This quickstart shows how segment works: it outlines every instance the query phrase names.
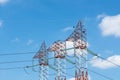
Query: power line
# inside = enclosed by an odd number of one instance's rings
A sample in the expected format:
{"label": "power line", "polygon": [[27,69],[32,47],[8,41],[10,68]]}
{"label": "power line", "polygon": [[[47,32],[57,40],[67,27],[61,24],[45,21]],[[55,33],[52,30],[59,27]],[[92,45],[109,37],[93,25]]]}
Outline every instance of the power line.
{"label": "power line", "polygon": [[19,67],[15,67],[5,68],[0,68],[0,70],[10,70],[19,69],[30,68],[40,65],[38,64],[30,66]]}
{"label": "power line", "polygon": [[12,67],[10,68],[0,68],[0,70],[8,70],[19,69],[23,69],[25,67]]}
{"label": "power line", "polygon": [[[102,74],[89,69],[88,68],[89,71],[101,76],[102,77],[103,77],[109,80],[114,80],[109,77]],[[86,67],[85,69],[87,69]]]}
{"label": "power line", "polygon": [[96,56],[102,59],[107,61],[108,62],[113,64],[114,65],[119,67],[120,69],[120,65],[117,64],[111,61],[107,60],[107,59],[100,56]]}
{"label": "power line", "polygon": [[[85,68],[83,69],[87,69],[87,70],[96,74],[109,80],[115,80],[111,78],[98,72],[94,71],[90,69]],[[67,75],[71,77],[75,77],[74,76],[68,73],[64,73]],[[73,66],[72,68],[68,68],[70,69],[74,68]],[[66,67],[66,69],[67,69],[67,68]]]}
{"label": "power line", "polygon": [[0,56],[5,56],[18,55],[29,54],[38,53],[36,52],[17,52],[15,53],[4,53],[0,54]]}
{"label": "power line", "polygon": [[32,62],[32,60],[23,60],[19,61],[15,61],[5,62],[0,62],[0,64],[5,64],[16,63],[28,62]]}
{"label": "power line", "polygon": [[[119,67],[120,69],[120,65],[117,64],[113,62],[108,60],[105,58],[100,56],[94,52],[87,48],[87,51],[91,54],[100,58],[114,65]],[[75,56],[71,56],[67,55],[69,57],[73,57]],[[74,48],[70,48],[67,50],[72,49]],[[89,61],[88,59],[87,61]]]}
{"label": "power line", "polygon": [[[33,53],[37,53],[37,52],[16,52],[16,53],[5,53],[5,54],[0,54],[0,56],[24,55],[25,54],[27,55],[27,54],[33,54]],[[108,62],[112,63],[113,65],[120,67],[120,65],[117,64],[112,62],[108,60],[106,58],[103,58],[104,57],[98,56],[97,54],[92,51],[91,50],[87,49],[88,52],[92,53],[92,55],[96,56],[104,60],[106,60]],[[0,62],[0,64],[4,64],[3,62],[2,63]],[[73,57],[73,56],[69,56],[69,57]],[[22,61],[18,61],[18,62],[22,62]],[[29,62],[29,61],[25,61],[25,62]],[[11,61],[10,63],[12,63]],[[68,56],[68,55],[67,55]],[[23,61],[24,62],[24,61]],[[7,62],[6,62],[7,63]],[[9,63],[9,62],[8,62]],[[14,62],[13,63],[14,63]]]}
{"label": "power line", "polygon": [[[86,69],[91,72],[96,74],[109,80],[115,80],[111,78],[98,72],[85,68]],[[67,73],[65,74],[71,77],[75,77],[74,76],[69,74],[70,73]]]}
{"label": "power line", "polygon": [[108,60],[105,58],[100,56],[92,51],[88,49],[87,50],[88,52],[95,56],[97,56],[97,57],[102,59],[116,66],[120,68],[120,65],[117,64],[113,62]]}
{"label": "power line", "polygon": [[[35,65],[22,67],[18,67],[6,68],[0,68],[0,70],[11,70],[20,69],[31,68],[35,66],[38,66],[39,64]],[[87,70],[96,74],[109,80],[115,80],[111,78],[102,74],[98,72],[96,72],[90,69]],[[65,74],[72,77],[74,77],[74,76],[67,73]],[[85,69],[87,69],[86,67]]]}
{"label": "power line", "polygon": [[[0,56],[12,55],[16,55],[27,54],[32,54],[37,52],[25,52],[23,53],[10,53],[4,54],[0,54]],[[35,66],[27,66],[23,67],[19,67],[7,68],[0,68],[0,70],[6,70],[19,69],[28,68],[33,67]],[[0,64],[4,64],[15,63],[28,62],[32,62],[32,60],[21,60],[23,61],[18,61],[4,62],[0,62]],[[120,67],[120,65],[114,63],[108,60],[107,59],[97,55],[97,54],[91,51],[89,51],[89,52],[98,57],[104,60],[106,60],[106,61],[111,63],[119,67]],[[89,71],[101,76],[109,80],[114,80],[109,77],[99,73],[92,70],[88,69]],[[52,59],[51,57],[50,59]]]}
{"label": "power line", "polygon": [[100,73],[89,69],[87,70],[89,71],[96,74],[109,80],[115,80],[111,78]]}
{"label": "power line", "polygon": [[[21,60],[19,61],[12,61],[4,62],[0,62],[0,64],[7,64],[18,63],[31,62],[34,60]],[[47,59],[49,59],[49,60],[54,58],[52,57]],[[39,61],[35,59],[34,61]]]}

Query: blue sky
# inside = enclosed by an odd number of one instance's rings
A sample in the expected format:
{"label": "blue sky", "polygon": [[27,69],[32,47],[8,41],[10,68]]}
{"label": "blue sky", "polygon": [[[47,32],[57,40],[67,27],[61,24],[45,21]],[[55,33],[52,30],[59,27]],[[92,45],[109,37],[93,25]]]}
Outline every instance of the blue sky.
{"label": "blue sky", "polygon": [[[115,0],[91,0],[93,1],[87,0],[36,0],[0,0],[0,54],[6,53],[21,52],[32,52],[30,51],[36,52],[39,48],[41,43],[45,40],[48,46],[53,42],[57,40],[63,40],[67,38],[72,31],[74,29],[71,27],[76,26],[78,20],[82,20],[82,21],[87,29],[87,34],[88,38],[89,48],[95,52],[111,61],[115,62],[116,64],[120,65],[120,31],[119,33],[120,27],[120,4],[119,6],[120,1],[119,0],[113,1]],[[106,75],[116,80],[120,79],[119,72],[120,74],[120,68],[116,67],[113,65],[104,61],[99,60],[101,59],[96,59],[96,60],[89,63],[88,67],[93,70]],[[26,70],[31,74],[27,75],[24,71],[25,70],[4,70],[6,71],[1,70],[0,73],[0,79],[5,80],[31,80],[38,79],[38,73],[34,73],[31,69]],[[8,56],[0,56],[0,62],[12,61],[21,60],[31,60],[34,55],[35,54],[30,54],[30,55]],[[16,63],[14,64],[0,64],[0,68],[16,67],[22,66],[31,65],[31,63]],[[99,76],[90,72],[89,72],[91,80],[106,80],[106,79]]]}

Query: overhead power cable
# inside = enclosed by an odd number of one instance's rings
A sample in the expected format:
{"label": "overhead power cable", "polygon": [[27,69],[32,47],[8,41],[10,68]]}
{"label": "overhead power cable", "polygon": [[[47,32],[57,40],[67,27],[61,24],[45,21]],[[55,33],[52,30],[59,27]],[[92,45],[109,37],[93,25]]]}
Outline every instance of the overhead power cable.
{"label": "overhead power cable", "polygon": [[92,70],[90,69],[87,70],[89,71],[96,74],[109,80],[115,80],[111,78],[100,73]]}
{"label": "overhead power cable", "polygon": [[0,68],[0,70],[7,70],[18,69],[23,69],[25,67],[12,67],[10,68]]}
{"label": "overhead power cable", "polygon": [[107,60],[107,59],[100,56],[92,51],[88,49],[87,50],[88,52],[93,55],[98,57],[99,58],[100,58],[116,66],[120,68],[120,65],[117,64],[109,60]]}
{"label": "overhead power cable", "polygon": [[[0,64],[5,64],[18,63],[23,63],[28,62],[32,62],[32,60],[21,60],[19,61],[12,61],[4,62],[0,62]],[[53,59],[53,57],[49,58],[47,59]],[[34,61],[39,61],[35,59]]]}
{"label": "overhead power cable", "polygon": [[28,62],[32,62],[32,60],[22,60],[20,61],[14,61],[4,62],[0,62],[0,64],[6,64],[15,63],[19,63]]}
{"label": "overhead power cable", "polygon": [[[20,69],[31,68],[37,66],[39,66],[39,64],[34,65],[30,66],[18,67],[6,68],[0,68],[0,70],[9,70]],[[92,70],[90,69],[87,70],[98,75],[107,79],[108,80],[115,80],[111,78],[100,73]],[[72,76],[73,78],[73,75],[71,75],[67,73],[65,73],[69,76]],[[86,69],[86,68],[85,67],[85,69]]]}
{"label": "overhead power cable", "polygon": [[[100,58],[116,66],[120,67],[120,65],[117,64],[113,62],[108,60],[105,58],[100,56],[94,52],[87,48],[87,51],[91,54]],[[65,49],[67,50],[74,49],[72,48],[67,48],[69,49]],[[88,61],[89,61],[89,60],[88,59]]]}
{"label": "overhead power cable", "polygon": [[7,56],[18,55],[29,54],[38,53],[36,52],[17,52],[15,53],[4,53],[0,54],[0,56]]}
{"label": "overhead power cable", "polygon": [[19,67],[15,67],[5,68],[0,68],[0,70],[10,70],[19,69],[30,68],[40,65],[38,64],[30,66]]}

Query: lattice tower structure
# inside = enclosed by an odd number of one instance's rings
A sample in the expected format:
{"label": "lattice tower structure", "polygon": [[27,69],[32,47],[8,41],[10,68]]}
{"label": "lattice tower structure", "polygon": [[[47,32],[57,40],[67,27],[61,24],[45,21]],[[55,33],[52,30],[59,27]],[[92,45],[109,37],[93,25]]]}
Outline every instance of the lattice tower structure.
{"label": "lattice tower structure", "polygon": [[65,49],[65,43],[64,42],[59,40],[60,41],[55,41],[50,48],[50,50],[54,52],[54,65],[56,70],[55,75],[55,80],[66,80],[66,63],[65,56],[66,58],[65,53],[66,52],[62,49]]}
{"label": "lattice tower structure", "polygon": [[49,69],[48,64],[48,52],[46,46],[45,41],[44,41],[41,46],[39,50],[34,57],[34,59],[38,59],[39,65],[39,80],[48,80],[48,67]]}
{"label": "lattice tower structure", "polygon": [[86,52],[87,46],[87,39],[86,34],[87,36],[86,31],[86,30],[84,26],[81,21],[79,21],[76,27],[75,28],[75,29],[71,35],[66,39],[66,41],[70,41],[73,42],[74,49],[75,63],[76,68],[75,75],[75,80],[88,80],[88,74],[86,61],[87,55],[87,50]]}

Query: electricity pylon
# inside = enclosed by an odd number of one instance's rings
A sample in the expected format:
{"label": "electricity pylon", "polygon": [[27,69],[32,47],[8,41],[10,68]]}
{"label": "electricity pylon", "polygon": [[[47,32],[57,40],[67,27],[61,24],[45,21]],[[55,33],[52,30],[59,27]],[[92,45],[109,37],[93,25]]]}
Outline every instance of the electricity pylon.
{"label": "electricity pylon", "polygon": [[55,76],[55,80],[66,80],[66,64],[65,61],[66,63],[65,59],[66,55],[65,57],[65,51],[62,50],[65,49],[65,43],[61,41],[57,41],[53,43],[50,48],[51,51],[54,52],[54,64],[56,71]]}
{"label": "electricity pylon", "polygon": [[[68,41],[74,42],[73,43],[74,49],[75,63],[76,68],[75,75],[75,80],[88,80],[88,72],[86,66],[86,62],[87,52],[86,54],[87,50],[86,52],[87,47],[86,32],[86,28],[85,30],[84,26],[81,21],[79,21],[75,29],[71,35],[65,40]],[[86,74],[83,73],[87,72],[86,73]]]}
{"label": "electricity pylon", "polygon": [[39,75],[40,79],[38,80],[48,80],[48,52],[46,46],[45,41],[44,41],[41,46],[39,50],[34,57],[34,58],[39,60]]}

